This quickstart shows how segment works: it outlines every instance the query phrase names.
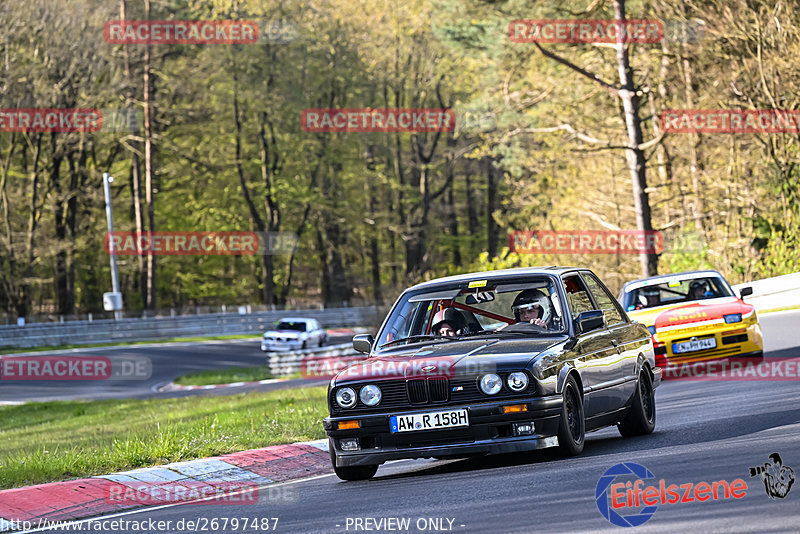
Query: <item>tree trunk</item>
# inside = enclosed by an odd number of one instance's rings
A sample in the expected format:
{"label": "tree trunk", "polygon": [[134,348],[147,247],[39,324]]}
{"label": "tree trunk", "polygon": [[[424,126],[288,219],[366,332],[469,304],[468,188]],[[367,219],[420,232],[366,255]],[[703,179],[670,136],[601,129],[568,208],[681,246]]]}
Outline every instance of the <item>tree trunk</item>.
{"label": "tree trunk", "polygon": [[[462,262],[459,239],[459,230],[457,214],[454,199],[454,182],[452,180],[446,196],[446,208],[449,230],[452,241],[452,261],[455,266],[461,266]],[[452,161],[450,167],[451,179],[452,177]]]}
{"label": "tree trunk", "polygon": [[497,190],[498,186],[496,172],[491,158],[485,158],[484,163],[486,167],[487,179],[487,249],[489,260],[497,256],[498,246],[498,228],[493,216],[495,210],[497,205]]}
{"label": "tree trunk", "polygon": [[[71,315],[74,301],[70,294],[68,277],[69,269],[66,243],[67,239],[66,218],[67,204],[64,200],[61,178],[61,169],[63,161],[63,155],[57,147],[57,134],[52,132],[50,136],[51,144],[50,150],[51,156],[50,183],[55,195],[54,212],[55,234],[57,241],[57,247],[55,257],[54,285],[56,308],[57,313],[63,315]],[[67,198],[72,196],[67,194]]]}
{"label": "tree trunk", "polygon": [[[144,100],[145,158],[145,199],[147,207],[148,223],[148,229],[151,233],[156,231],[155,220],[154,191],[154,178],[155,170],[153,142],[154,116],[155,84],[151,72],[151,46],[148,42],[145,46],[144,57]],[[153,311],[156,307],[157,288],[156,283],[156,255],[152,253],[147,255],[146,297],[145,308]],[[145,18],[150,20],[150,0],[145,0]]]}
{"label": "tree trunk", "polygon": [[[647,190],[646,163],[644,151],[640,147],[643,141],[641,122],[639,115],[640,103],[633,80],[633,74],[628,55],[627,45],[620,40],[616,44],[618,68],[621,86],[620,94],[623,104],[629,146],[626,151],[626,155],[632,182],[638,231],[648,232],[652,231],[651,212]],[[656,275],[658,271],[658,257],[655,251],[645,251],[640,252],[640,259],[642,276],[647,277]],[[625,0],[614,0],[615,18],[620,24],[626,19],[625,6]]]}
{"label": "tree trunk", "polygon": [[476,236],[479,230],[479,221],[472,189],[471,180],[471,174],[468,169],[465,174],[465,179],[467,215],[468,230],[470,237]]}
{"label": "tree trunk", "polygon": [[[126,89],[126,107],[129,127],[133,138],[130,143],[132,148],[131,153],[130,179],[132,198],[132,205],[135,230],[139,236],[143,231],[143,218],[141,202],[141,166],[139,158],[140,146],[138,139],[140,135],[139,125],[136,119],[135,108],[135,99],[136,85],[132,75],[130,57],[128,44],[123,43],[123,52]],[[147,279],[147,272],[145,268],[145,258],[141,255],[136,255],[138,270],[137,286],[140,292],[143,307],[145,307],[148,300]],[[120,0],[120,19],[124,22],[126,18],[126,0]]]}
{"label": "tree trunk", "polygon": [[[702,189],[700,181],[700,175],[703,170],[702,158],[700,157],[700,153],[702,145],[702,136],[698,133],[690,133],[689,158],[690,173],[692,181],[693,205],[693,216],[695,223],[695,230],[705,236],[704,219],[704,213],[705,209]],[[686,109],[695,109],[693,78],[692,67],[690,60],[684,54],[684,46],[680,47],[686,105]]]}
{"label": "tree trunk", "polygon": [[287,270],[286,280],[282,288],[278,302],[278,304],[284,305],[286,303],[291,286],[293,275],[294,260],[299,249],[299,240],[301,237],[305,228],[310,213],[311,205],[310,203],[305,206],[302,218],[297,228],[296,234],[298,241],[298,246],[294,247],[290,255]]}

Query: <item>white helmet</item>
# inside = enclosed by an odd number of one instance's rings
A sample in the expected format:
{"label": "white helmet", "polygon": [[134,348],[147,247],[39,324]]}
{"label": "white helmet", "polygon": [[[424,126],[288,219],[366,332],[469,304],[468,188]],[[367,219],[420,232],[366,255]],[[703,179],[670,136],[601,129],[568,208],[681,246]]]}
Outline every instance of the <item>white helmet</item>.
{"label": "white helmet", "polygon": [[552,316],[552,309],[549,297],[540,291],[535,289],[528,289],[519,293],[512,304],[512,310],[517,320],[521,320],[519,312],[524,309],[539,307],[540,311],[538,317],[548,324]]}

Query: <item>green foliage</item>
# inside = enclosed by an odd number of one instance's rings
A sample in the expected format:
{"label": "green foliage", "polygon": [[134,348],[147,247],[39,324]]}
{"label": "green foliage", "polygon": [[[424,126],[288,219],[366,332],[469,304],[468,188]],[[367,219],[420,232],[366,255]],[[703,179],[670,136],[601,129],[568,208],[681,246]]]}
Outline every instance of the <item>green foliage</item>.
{"label": "green foliage", "polygon": [[[533,44],[508,41],[508,22],[520,18],[610,18],[613,3],[470,2],[465,0],[413,0],[396,5],[364,0],[330,0],[289,4],[273,0],[173,0],[153,4],[153,19],[253,19],[291,29],[288,40],[264,40],[254,45],[154,45],[151,50],[155,89],[155,230],[257,230],[259,219],[274,230],[301,233],[296,257],[164,256],[157,258],[157,308],[262,301],[269,266],[276,296],[292,305],[334,301],[367,302],[424,278],[475,268],[554,263],[589,265],[617,285],[642,273],[638,256],[589,256],[517,257],[500,249],[498,258],[487,258],[491,231],[502,249],[508,230],[636,228],[630,177],[623,148],[628,142],[618,94],[539,52]],[[0,307],[8,316],[101,311],[101,294],[109,289],[109,260],[101,245],[106,224],[100,175],[108,170],[116,177],[112,190],[117,231],[134,231],[131,163],[134,152],[142,156],[140,132],[0,133],[0,266],[6,283],[0,285]],[[700,234],[706,246],[702,253],[668,253],[661,256],[660,272],[711,266],[745,280],[794,270],[800,198],[799,140],[791,134],[670,134],[647,148],[648,193],[654,227]],[[629,54],[642,105],[639,114],[646,143],[655,137],[661,110],[687,108],[791,108],[799,81],[800,11],[745,2],[656,2],[626,1],[628,18],[703,21],[703,33],[693,42],[630,45]],[[103,41],[103,22],[118,18],[119,4],[94,0],[67,0],[58,6],[47,0],[7,0],[0,14],[0,81],[5,107],[125,107],[128,95],[141,114],[144,46],[127,46],[132,74],[126,76],[124,47]],[[453,133],[311,133],[301,129],[300,112],[325,107],[451,107],[458,116]],[[619,83],[615,47],[589,44],[544,44],[544,48],[614,86]],[[121,255],[118,266],[127,311],[142,309],[142,261]],[[141,2],[128,2],[129,19],[144,17]],[[496,171],[497,190],[489,189],[489,169]]]}

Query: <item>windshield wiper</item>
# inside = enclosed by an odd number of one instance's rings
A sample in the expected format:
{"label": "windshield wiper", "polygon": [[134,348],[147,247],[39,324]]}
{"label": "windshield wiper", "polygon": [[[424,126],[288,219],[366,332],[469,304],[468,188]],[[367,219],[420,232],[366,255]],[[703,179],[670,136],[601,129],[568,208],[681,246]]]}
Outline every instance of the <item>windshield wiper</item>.
{"label": "windshield wiper", "polygon": [[390,341],[379,346],[381,348],[392,345],[397,343],[406,342],[426,340],[430,340],[439,339],[455,341],[459,338],[452,336],[444,336],[436,334],[429,334],[427,335],[415,335]]}

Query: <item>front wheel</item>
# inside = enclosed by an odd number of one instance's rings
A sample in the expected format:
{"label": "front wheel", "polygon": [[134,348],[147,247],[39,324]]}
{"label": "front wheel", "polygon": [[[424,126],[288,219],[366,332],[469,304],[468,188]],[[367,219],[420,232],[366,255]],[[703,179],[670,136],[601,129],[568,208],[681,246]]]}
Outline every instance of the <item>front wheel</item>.
{"label": "front wheel", "polygon": [[629,437],[648,434],[653,432],[655,425],[656,413],[654,391],[650,375],[647,369],[642,369],[637,382],[637,387],[632,404],[628,412],[622,420],[617,424],[620,434],[624,437]]}
{"label": "front wheel", "polygon": [[338,467],[334,466],[335,475],[342,480],[351,481],[366,480],[372,478],[376,473],[379,465],[371,465],[369,466],[358,466]]}
{"label": "front wheel", "polygon": [[581,396],[574,377],[569,376],[566,381],[563,390],[563,397],[561,419],[559,424],[558,435],[559,447],[563,455],[572,456],[579,454],[583,451],[585,440],[585,420],[583,406]]}
{"label": "front wheel", "polygon": [[367,480],[373,477],[376,473],[379,465],[353,466],[344,466],[340,467],[336,466],[336,459],[332,447],[330,451],[331,460],[335,474],[342,480],[349,481]]}

